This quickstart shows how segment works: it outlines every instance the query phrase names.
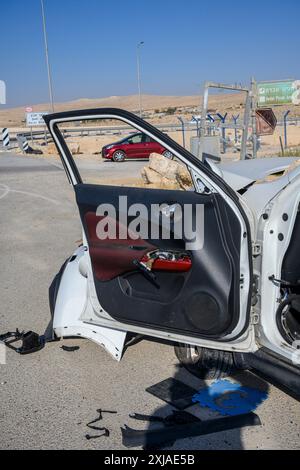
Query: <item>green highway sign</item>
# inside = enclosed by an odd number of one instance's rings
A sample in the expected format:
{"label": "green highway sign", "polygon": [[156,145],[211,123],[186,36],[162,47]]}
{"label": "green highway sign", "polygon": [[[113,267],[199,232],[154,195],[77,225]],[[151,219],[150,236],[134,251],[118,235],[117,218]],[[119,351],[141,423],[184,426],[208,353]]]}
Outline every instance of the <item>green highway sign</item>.
{"label": "green highway sign", "polygon": [[257,83],[257,93],[258,107],[265,107],[288,104],[300,105],[300,81],[288,80],[285,81],[263,82]]}

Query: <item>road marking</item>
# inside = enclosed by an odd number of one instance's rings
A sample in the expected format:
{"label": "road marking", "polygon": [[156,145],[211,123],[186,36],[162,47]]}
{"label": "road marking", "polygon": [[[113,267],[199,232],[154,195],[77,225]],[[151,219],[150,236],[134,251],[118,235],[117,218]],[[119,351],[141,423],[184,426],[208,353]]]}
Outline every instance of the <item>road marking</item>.
{"label": "road marking", "polygon": [[9,187],[3,184],[0,184],[0,191],[1,191],[1,188],[3,191],[2,195],[1,192],[0,192],[0,199],[4,198],[9,192],[10,191]]}
{"label": "road marking", "polygon": [[[15,190],[8,187],[7,185],[3,184],[0,183],[0,199],[2,199],[8,195],[10,193],[17,193],[42,199],[55,204],[55,205],[59,205],[60,203],[60,201],[55,200],[36,193],[33,193],[25,191]],[[1,193],[1,188],[3,191],[2,195]]]}

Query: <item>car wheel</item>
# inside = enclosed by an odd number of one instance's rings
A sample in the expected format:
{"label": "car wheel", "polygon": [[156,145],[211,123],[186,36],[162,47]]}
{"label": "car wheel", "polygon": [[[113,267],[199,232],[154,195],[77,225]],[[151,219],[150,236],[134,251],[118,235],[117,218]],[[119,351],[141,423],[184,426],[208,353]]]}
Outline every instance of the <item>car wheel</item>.
{"label": "car wheel", "polygon": [[232,352],[223,351],[191,346],[183,343],[179,343],[174,347],[176,356],[180,363],[192,374],[201,379],[211,380],[225,377],[229,375],[232,375],[238,371],[234,361],[234,357]]}
{"label": "car wheel", "polygon": [[120,150],[118,150],[114,152],[113,157],[113,161],[116,162],[122,162],[124,161],[126,156],[124,152]]}
{"label": "car wheel", "polygon": [[163,156],[169,159],[173,160],[174,156],[169,150],[165,150],[163,153]]}

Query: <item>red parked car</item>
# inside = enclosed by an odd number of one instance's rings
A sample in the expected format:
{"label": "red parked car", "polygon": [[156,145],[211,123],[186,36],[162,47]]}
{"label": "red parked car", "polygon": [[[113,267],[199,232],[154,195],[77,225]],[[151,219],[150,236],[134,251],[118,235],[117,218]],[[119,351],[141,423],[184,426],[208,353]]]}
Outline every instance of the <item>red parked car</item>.
{"label": "red parked car", "polygon": [[166,150],[163,146],[156,142],[148,136],[142,133],[135,133],[117,142],[107,145],[102,148],[102,156],[103,158],[112,160],[116,162],[122,162],[127,158],[148,159],[151,153],[155,152],[156,153],[161,154],[168,158],[173,158],[172,153],[168,150]]}

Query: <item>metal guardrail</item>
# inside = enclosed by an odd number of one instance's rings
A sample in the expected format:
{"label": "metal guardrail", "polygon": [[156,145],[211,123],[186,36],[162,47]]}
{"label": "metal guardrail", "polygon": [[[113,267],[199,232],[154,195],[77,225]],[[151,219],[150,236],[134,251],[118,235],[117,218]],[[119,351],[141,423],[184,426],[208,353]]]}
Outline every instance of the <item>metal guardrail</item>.
{"label": "metal guardrail", "polygon": [[[119,135],[123,132],[126,133],[133,132],[132,127],[126,126],[100,127],[94,126],[92,127],[68,127],[62,128],[62,133],[64,136],[68,136],[72,134],[80,134],[80,136],[99,135]],[[51,137],[48,130],[37,130],[33,131],[25,129],[27,130],[23,132],[14,133],[10,133],[10,137],[12,141],[17,140],[17,135],[22,135],[30,139],[35,137],[38,138],[42,136],[44,138],[46,133],[47,138]],[[176,131],[182,128],[177,124],[167,124],[165,125],[157,125],[156,127],[164,132],[171,131]],[[186,123],[186,126],[193,125],[193,129],[187,129],[190,130],[196,130],[195,124],[192,125],[188,123]]]}
{"label": "metal guardrail", "polygon": [[[131,132],[136,132],[130,126],[126,126],[100,127],[95,126],[91,127],[66,127],[61,129],[63,135],[76,134],[80,134],[80,136],[97,135],[120,135],[123,131],[124,133]],[[163,132],[180,130],[181,126],[177,124],[166,124],[164,125],[159,125],[155,126]],[[43,129],[38,131],[33,131],[32,135],[43,135],[44,137],[45,132]],[[196,130],[195,124],[184,123],[187,126],[191,126],[194,128],[188,130]],[[31,131],[21,134],[27,137],[31,137]],[[47,130],[47,134],[49,137],[49,133]]]}
{"label": "metal guardrail", "polygon": [[[62,133],[64,137],[69,137],[73,135],[87,136],[96,135],[94,136],[109,135],[121,135],[122,133],[127,134],[131,132],[135,132],[132,127],[126,126],[102,127],[68,127],[62,128]],[[48,130],[44,129],[45,130],[28,131],[16,133],[11,133],[10,138],[11,142],[17,142],[17,136],[21,135],[32,141],[37,140],[44,139],[51,140],[51,136]],[[157,125],[156,127],[160,129],[163,132],[175,132],[181,130],[181,126],[177,124],[167,124],[165,125]],[[186,123],[186,130],[191,131],[196,131],[195,124]]]}

